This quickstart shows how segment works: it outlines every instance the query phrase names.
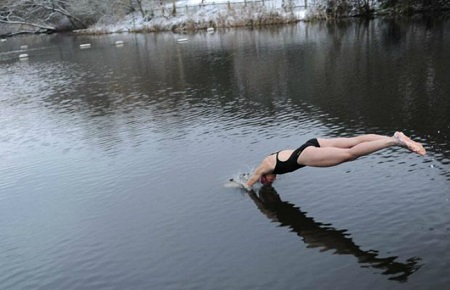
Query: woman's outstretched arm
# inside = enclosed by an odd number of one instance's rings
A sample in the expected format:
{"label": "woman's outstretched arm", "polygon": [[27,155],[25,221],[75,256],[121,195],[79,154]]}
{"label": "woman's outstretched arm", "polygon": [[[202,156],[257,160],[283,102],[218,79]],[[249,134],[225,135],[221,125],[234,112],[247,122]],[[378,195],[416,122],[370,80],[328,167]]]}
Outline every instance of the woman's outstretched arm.
{"label": "woman's outstretched arm", "polygon": [[247,190],[250,190],[253,185],[260,179],[262,175],[267,174],[273,171],[273,166],[268,157],[263,160],[259,166],[252,174],[248,180],[244,185]]}

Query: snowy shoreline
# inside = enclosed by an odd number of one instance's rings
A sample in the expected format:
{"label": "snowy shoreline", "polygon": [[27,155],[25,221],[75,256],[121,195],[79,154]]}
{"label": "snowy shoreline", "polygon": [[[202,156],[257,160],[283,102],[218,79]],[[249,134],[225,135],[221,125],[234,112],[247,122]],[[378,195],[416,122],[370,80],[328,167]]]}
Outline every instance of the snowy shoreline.
{"label": "snowy shoreline", "polygon": [[184,12],[178,13],[174,16],[165,16],[161,15],[152,17],[150,21],[136,12],[126,16],[124,19],[112,24],[96,24],[86,29],[73,31],[78,34],[102,34],[132,32],[148,32],[171,31],[179,33],[196,31],[211,28],[225,28],[251,26],[259,26],[281,24],[290,24],[305,20],[311,17],[312,10],[308,10],[300,7],[268,7],[253,3],[248,3],[245,5],[211,5],[200,7],[196,7],[195,11],[185,9]]}
{"label": "snowy shoreline", "polygon": [[[211,4],[204,4],[198,5],[198,0],[180,0],[167,5],[154,7],[147,7],[145,16],[137,11],[127,15],[115,22],[100,22],[86,29],[75,30],[75,34],[100,34],[123,33],[129,32],[133,33],[150,32],[171,31],[177,33],[184,33],[210,29],[240,27],[255,27],[269,25],[278,25],[291,24],[303,21],[334,19],[353,17],[368,17],[356,7],[348,6],[344,9],[340,6],[330,8],[322,4],[303,6],[295,6],[292,1],[285,5],[283,0],[272,0],[248,2],[236,2],[242,0],[218,0]],[[402,15],[393,8],[382,9],[379,4],[372,4],[370,11],[371,16]],[[417,6],[412,12],[424,12],[429,11]],[[176,7],[175,3],[184,4]]]}
{"label": "snowy shoreline", "polygon": [[[66,32],[74,32],[78,34],[103,34],[129,32],[147,32],[170,31],[177,33],[192,32],[209,29],[239,27],[258,27],[270,25],[280,25],[293,24],[301,21],[324,20],[348,18],[369,18],[381,16],[395,17],[400,16],[412,16],[416,14],[432,14],[450,11],[450,1],[434,1],[412,0],[398,2],[389,0],[373,0],[369,1],[353,0],[194,0],[124,0],[111,2],[106,0],[92,1],[67,1],[67,7],[57,1],[53,3],[58,6],[40,6],[36,9],[26,1],[12,1],[2,5],[5,11],[11,11],[0,17],[0,38],[8,37],[21,34],[32,34]],[[44,0],[30,0],[31,3]]]}

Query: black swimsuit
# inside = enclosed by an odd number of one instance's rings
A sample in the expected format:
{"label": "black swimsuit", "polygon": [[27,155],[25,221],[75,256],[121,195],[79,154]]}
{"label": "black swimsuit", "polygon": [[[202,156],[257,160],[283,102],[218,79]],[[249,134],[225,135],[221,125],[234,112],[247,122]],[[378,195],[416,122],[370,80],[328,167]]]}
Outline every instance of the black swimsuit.
{"label": "black swimsuit", "polygon": [[308,146],[320,147],[318,140],[315,138],[309,140],[301,146],[295,150],[294,151],[290,157],[285,161],[279,161],[278,156],[279,152],[276,153],[276,163],[274,171],[273,169],[273,174],[282,174],[294,171],[305,166],[305,165],[298,164],[297,160],[299,156],[305,148],[310,147]]}

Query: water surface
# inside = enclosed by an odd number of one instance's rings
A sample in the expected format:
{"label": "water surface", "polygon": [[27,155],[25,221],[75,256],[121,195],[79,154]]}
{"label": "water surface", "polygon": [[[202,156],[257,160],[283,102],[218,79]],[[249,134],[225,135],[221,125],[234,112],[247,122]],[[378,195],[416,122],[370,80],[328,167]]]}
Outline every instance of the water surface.
{"label": "water surface", "polygon": [[[0,163],[0,289],[405,289],[442,289],[449,284],[450,180],[449,159],[450,113],[450,57],[449,22],[447,18],[312,23],[252,30],[242,29],[187,35],[189,43],[177,43],[179,36],[170,33],[97,36],[58,35],[19,37],[0,43]],[[296,148],[309,138],[320,136],[351,136],[362,133],[392,134],[398,129],[424,143],[429,155],[423,158],[398,148],[389,149],[334,168],[306,168],[278,178],[275,188],[262,188],[251,194],[222,186],[228,179],[255,167],[266,154],[285,148]],[[20,53],[29,53],[29,59],[19,61]],[[91,43],[91,49],[79,49],[82,43]],[[114,45],[116,40],[126,41],[122,48]],[[29,45],[26,51],[19,50],[23,44]]]}

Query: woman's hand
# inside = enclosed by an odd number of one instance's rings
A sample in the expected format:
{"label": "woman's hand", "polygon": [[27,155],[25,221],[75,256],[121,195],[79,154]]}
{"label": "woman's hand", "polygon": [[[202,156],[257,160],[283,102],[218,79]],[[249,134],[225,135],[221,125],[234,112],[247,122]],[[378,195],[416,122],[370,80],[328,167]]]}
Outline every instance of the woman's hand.
{"label": "woman's hand", "polygon": [[244,182],[241,183],[241,184],[244,189],[248,191],[251,191],[252,190],[252,186],[251,186]]}

